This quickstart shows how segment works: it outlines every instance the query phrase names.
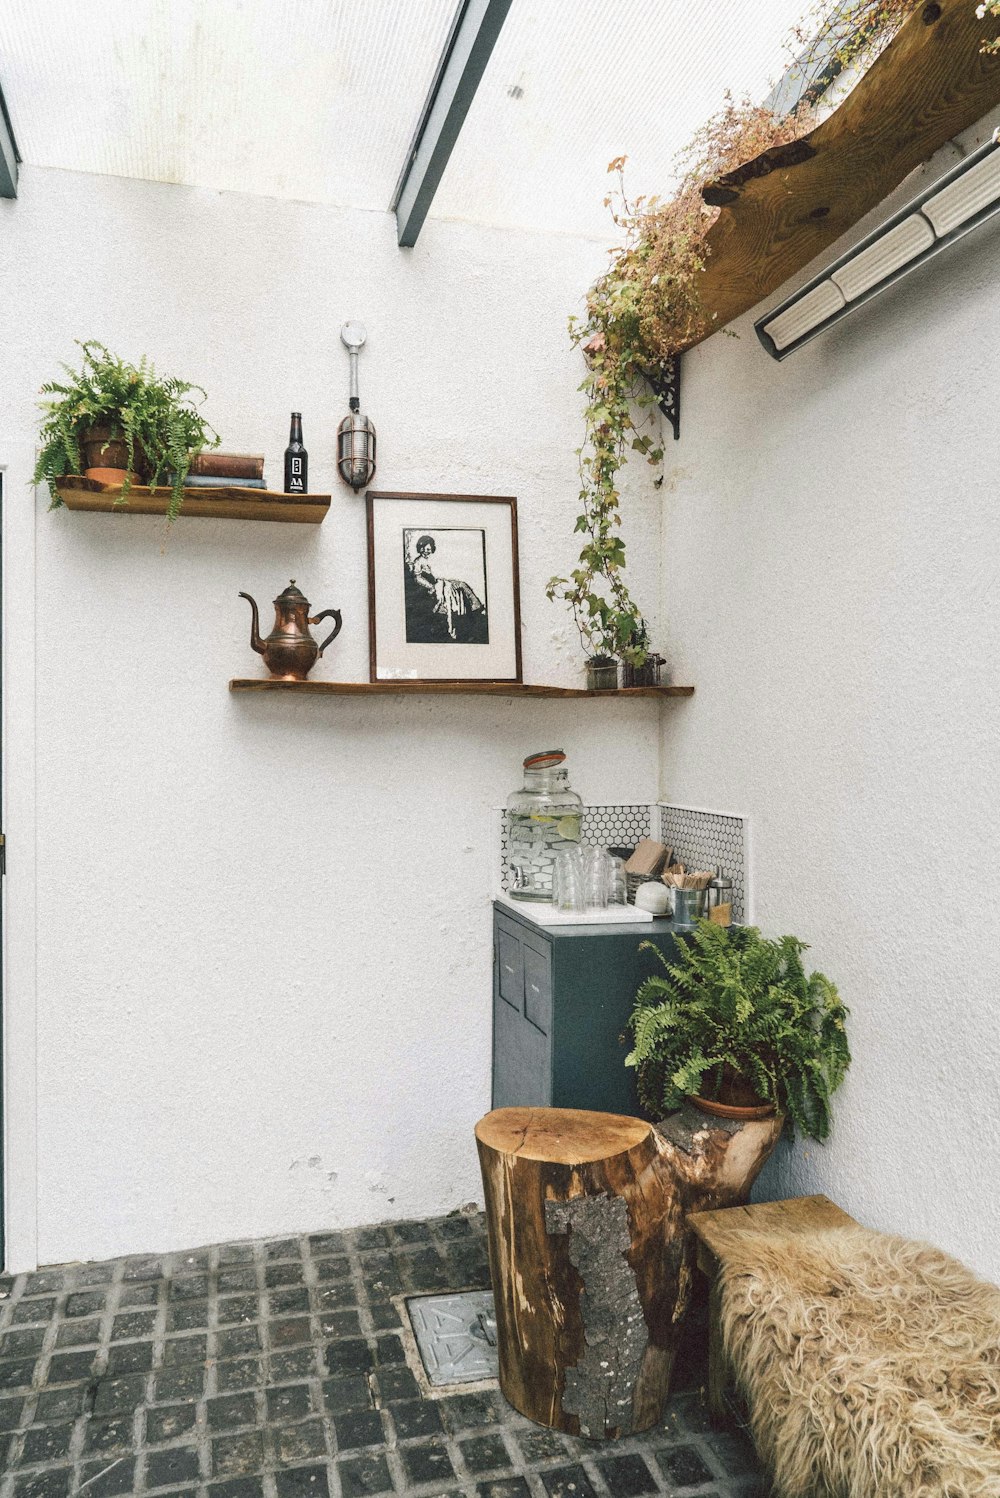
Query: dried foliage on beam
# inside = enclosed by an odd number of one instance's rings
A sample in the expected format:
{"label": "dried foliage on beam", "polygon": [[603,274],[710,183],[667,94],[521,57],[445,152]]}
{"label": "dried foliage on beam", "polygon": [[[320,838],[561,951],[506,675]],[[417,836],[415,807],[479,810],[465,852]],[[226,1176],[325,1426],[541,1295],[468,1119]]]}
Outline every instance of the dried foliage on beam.
{"label": "dried foliage on beam", "polygon": [[915,168],[1000,102],[1000,57],[983,51],[983,23],[970,0],[933,0],[919,7],[837,110],[792,146],[773,149],[705,187],[705,201],[722,209],[706,240],[708,255],[699,290],[712,324],[685,346],[690,346],[756,305],[880,203]]}

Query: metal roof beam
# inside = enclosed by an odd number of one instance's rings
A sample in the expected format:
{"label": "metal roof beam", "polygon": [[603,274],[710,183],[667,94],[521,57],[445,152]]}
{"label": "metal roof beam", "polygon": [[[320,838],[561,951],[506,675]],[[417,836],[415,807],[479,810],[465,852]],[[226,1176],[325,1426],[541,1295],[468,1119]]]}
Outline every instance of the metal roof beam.
{"label": "metal roof beam", "polygon": [[21,159],[17,147],[2,90],[0,87],[0,197],[14,199],[17,195],[18,165]]}
{"label": "metal roof beam", "polygon": [[513,0],[461,0],[444,50],[390,205],[396,214],[398,242],[401,247],[414,246],[493,49]]}

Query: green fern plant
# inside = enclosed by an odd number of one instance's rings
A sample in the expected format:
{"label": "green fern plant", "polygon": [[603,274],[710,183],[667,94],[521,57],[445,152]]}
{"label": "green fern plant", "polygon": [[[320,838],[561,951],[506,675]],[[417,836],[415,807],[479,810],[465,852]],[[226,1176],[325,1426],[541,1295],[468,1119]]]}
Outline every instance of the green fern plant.
{"label": "green fern plant", "polygon": [[57,486],[62,477],[83,473],[82,444],[94,427],[107,426],[120,435],[126,446],[128,475],[116,504],[127,502],[132,472],[143,467],[151,487],[169,480],[168,519],[174,520],[183,502],[185,481],[194,455],[206,447],[218,447],[219,437],[205,421],[192,397],[207,398],[204,389],[173,376],[159,377],[145,356],[137,367],[114,356],[99,341],[77,341],[84,357],[80,371],[63,364],[66,380],[46,382],[41,388],[43,419],[33,483],[47,483],[53,509],[62,505]]}
{"label": "green fern plant", "polygon": [[702,920],[689,938],[677,938],[677,960],[669,962],[654,944],[645,941],[641,947],[656,954],[666,972],[648,978],[638,989],[630,1024],[635,1040],[625,1065],[637,1068],[640,1100],[653,1114],[674,1111],[688,1094],[717,1099],[728,1089],[744,1095],[721,1100],[750,1101],[749,1093],[784,1114],[790,1126],[819,1141],[828,1137],[831,1120],[830,1100],[851,1062],[845,1024],[848,1012],[831,981],[818,971],[807,975],[801,957],[807,946],[792,935],[768,940],[755,928],[725,928]]}

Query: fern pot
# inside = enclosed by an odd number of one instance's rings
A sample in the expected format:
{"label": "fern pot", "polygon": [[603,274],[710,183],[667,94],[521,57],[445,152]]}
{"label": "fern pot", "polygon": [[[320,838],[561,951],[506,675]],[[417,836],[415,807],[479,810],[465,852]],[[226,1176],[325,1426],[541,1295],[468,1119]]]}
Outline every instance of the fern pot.
{"label": "fern pot", "polygon": [[776,1109],[774,1104],[768,1103],[753,1105],[738,1105],[692,1096],[689,1101],[703,1112],[712,1116],[747,1122],[764,1119],[775,1115]]}
{"label": "fern pot", "polygon": [[133,471],[130,475],[127,469],[103,467],[86,468],[84,477],[92,481],[111,486],[122,487],[129,481],[134,484],[141,483],[141,479]]}
{"label": "fern pot", "polygon": [[753,1086],[742,1073],[738,1072],[727,1063],[723,1067],[718,1090],[722,1096],[719,1100],[692,1096],[691,1101],[705,1112],[713,1116],[745,1121],[760,1120],[774,1115],[776,1111],[775,1105],[761,1099]]}
{"label": "fern pot", "polygon": [[[89,429],[88,433],[80,442],[85,464],[85,476],[106,483],[123,483],[128,473],[128,454],[127,445],[120,428],[107,424],[97,424]],[[136,444],[134,455],[135,468],[132,475],[134,481],[138,481],[146,468],[145,455],[140,446]]]}

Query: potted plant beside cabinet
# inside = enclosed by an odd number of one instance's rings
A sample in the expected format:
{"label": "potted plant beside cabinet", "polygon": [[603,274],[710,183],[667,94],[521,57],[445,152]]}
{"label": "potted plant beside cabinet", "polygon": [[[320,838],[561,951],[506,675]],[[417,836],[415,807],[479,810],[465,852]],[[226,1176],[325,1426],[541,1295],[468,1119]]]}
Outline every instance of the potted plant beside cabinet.
{"label": "potted plant beside cabinet", "polygon": [[722,927],[702,920],[689,938],[677,938],[678,957],[671,962],[651,943],[643,943],[662,963],[665,973],[652,975],[638,990],[630,1023],[636,1042],[625,1063],[638,1069],[639,1098],[655,1117],[676,1110],[687,1098],[708,1112],[739,1119],[782,1113],[790,1128],[822,1141],[831,1129],[830,1099],[851,1063],[844,1019],[848,1012],[831,981],[818,971],[807,975],[801,958],[807,946],[792,935],[768,940],[755,927]]}
{"label": "potted plant beside cabinet", "polygon": [[61,505],[58,482],[68,475],[82,475],[121,486],[120,502],[126,502],[130,486],[140,477],[152,485],[168,483],[171,491],[167,514],[173,520],[182,504],[185,482],[193,456],[206,447],[218,447],[219,437],[204,420],[191,396],[205,397],[204,389],[171,376],[160,377],[144,357],[137,367],[114,356],[100,342],[89,340],[78,343],[83,353],[82,367],[78,372],[63,364],[67,379],[42,385],[44,419],[40,429],[34,483],[47,482],[54,508]]}

